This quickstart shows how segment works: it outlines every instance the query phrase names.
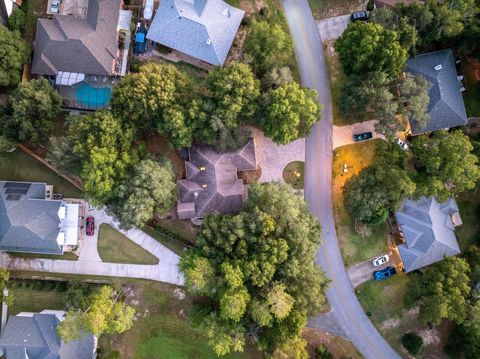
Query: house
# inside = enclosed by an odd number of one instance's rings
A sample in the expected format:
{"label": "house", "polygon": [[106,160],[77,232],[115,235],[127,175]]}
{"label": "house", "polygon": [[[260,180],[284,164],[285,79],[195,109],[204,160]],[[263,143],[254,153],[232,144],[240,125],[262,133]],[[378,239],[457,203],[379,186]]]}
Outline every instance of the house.
{"label": "house", "polygon": [[399,4],[403,4],[407,5],[418,2],[421,2],[421,0],[375,0],[375,4],[377,8],[388,7],[393,7]]}
{"label": "house", "polygon": [[55,358],[60,359],[96,359],[97,340],[92,334],[86,333],[78,339],[65,343],[61,341],[57,333],[56,329],[58,325],[64,318],[66,312],[60,311],[45,310],[39,313],[22,312],[15,316],[10,316],[0,338],[0,357],[7,359],[51,359]]}
{"label": "house", "polygon": [[244,11],[229,5],[222,0],[162,0],[147,34],[148,39],[202,61],[214,65],[223,65],[237,32],[244,15]]}
{"label": "house", "polygon": [[404,243],[397,246],[405,271],[410,272],[432,264],[441,260],[446,256],[452,256],[460,253],[459,246],[455,234],[455,227],[462,224],[456,200],[452,198],[445,202],[440,203],[433,197],[430,198],[422,197],[416,201],[408,199],[403,202],[400,210],[395,213],[395,217],[404,239]]}
{"label": "house", "polygon": [[79,203],[67,203],[62,200],[49,199],[47,191],[48,186],[44,183],[8,182],[0,181],[0,250],[15,252],[42,253],[49,254],[60,254],[78,244],[79,214]]}
{"label": "house", "polygon": [[419,55],[411,59],[407,60],[405,71],[413,75],[421,75],[425,77],[430,84],[429,94],[430,100],[427,111],[430,118],[426,126],[422,128],[417,125],[414,118],[410,119],[411,135],[417,135],[428,132],[451,128],[459,126],[463,126],[467,124],[467,117],[461,92],[461,85],[457,76],[454,57],[451,49],[443,50]]}
{"label": "house", "polygon": [[[50,19],[44,18],[37,21],[36,37],[34,43],[34,53],[32,63],[32,73],[46,77],[58,88],[61,95],[72,103],[66,106],[78,108],[99,108],[106,107],[110,98],[111,86],[117,76],[125,74],[128,54],[128,47],[130,28],[131,12],[121,10],[122,0],[88,0],[88,7],[84,13],[72,15],[56,14]],[[125,46],[125,50],[118,46],[121,39]]]}
{"label": "house", "polygon": [[185,162],[186,179],[178,180],[179,199],[177,209],[178,217],[182,219],[203,218],[210,213],[231,214],[240,211],[247,196],[247,192],[242,180],[238,179],[238,172],[256,170],[255,140],[250,139],[247,144],[236,151],[227,153],[219,153],[210,146],[204,145],[194,145],[189,150],[189,161]]}
{"label": "house", "polygon": [[18,8],[21,4],[21,0],[0,0],[0,25],[4,25],[6,24],[8,19],[12,14],[14,10]]}

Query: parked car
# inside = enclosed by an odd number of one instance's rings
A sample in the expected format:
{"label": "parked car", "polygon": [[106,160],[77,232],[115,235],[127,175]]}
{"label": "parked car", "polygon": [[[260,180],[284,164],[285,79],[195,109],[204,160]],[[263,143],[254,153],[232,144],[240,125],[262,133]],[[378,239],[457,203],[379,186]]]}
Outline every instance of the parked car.
{"label": "parked car", "polygon": [[357,142],[367,140],[372,138],[372,132],[364,132],[366,133],[354,134],[353,137],[354,141]]}
{"label": "parked car", "polygon": [[147,44],[146,37],[147,31],[146,27],[142,24],[139,28],[135,36],[134,47],[134,53],[137,54],[144,54],[147,48]]}
{"label": "parked car", "polygon": [[387,279],[392,276],[396,274],[396,271],[394,267],[389,266],[382,270],[376,271],[373,272],[374,279],[378,281],[381,280]]}
{"label": "parked car", "polygon": [[405,142],[398,138],[395,138],[395,143],[397,143],[403,151],[404,150],[408,150],[409,147],[408,146]]}
{"label": "parked car", "polygon": [[52,0],[51,3],[50,8],[50,12],[53,14],[57,14],[59,11],[59,9],[61,1],[59,0]]}
{"label": "parked car", "polygon": [[367,12],[365,11],[359,11],[351,14],[350,19],[352,22],[359,21],[367,21],[369,17]]}
{"label": "parked car", "polygon": [[389,260],[389,256],[386,254],[383,255],[378,257],[374,259],[373,259],[372,263],[374,267],[380,266],[388,262]]}
{"label": "parked car", "polygon": [[86,218],[86,235],[89,236],[93,236],[94,234],[94,218],[90,216]]}

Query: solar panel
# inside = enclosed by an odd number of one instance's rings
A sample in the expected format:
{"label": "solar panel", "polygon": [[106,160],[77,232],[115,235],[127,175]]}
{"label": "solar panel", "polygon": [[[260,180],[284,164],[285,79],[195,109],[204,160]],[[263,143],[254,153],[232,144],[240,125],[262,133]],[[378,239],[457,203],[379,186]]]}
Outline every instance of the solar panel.
{"label": "solar panel", "polygon": [[5,188],[14,188],[29,189],[31,185],[31,183],[26,183],[10,182],[6,182],[4,185]]}
{"label": "solar panel", "polygon": [[27,194],[28,190],[29,189],[23,188],[8,188],[5,190],[5,194]]}
{"label": "solar panel", "polygon": [[21,195],[15,194],[9,194],[6,196],[6,200],[9,201],[18,201],[21,197]]}

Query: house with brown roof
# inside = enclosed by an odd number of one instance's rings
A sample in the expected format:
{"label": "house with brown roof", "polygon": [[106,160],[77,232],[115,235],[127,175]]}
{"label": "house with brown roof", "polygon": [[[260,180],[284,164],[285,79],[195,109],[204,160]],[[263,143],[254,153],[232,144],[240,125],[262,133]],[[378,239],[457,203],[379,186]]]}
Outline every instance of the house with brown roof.
{"label": "house with brown roof", "polygon": [[186,178],[177,181],[179,198],[178,200],[177,211],[179,219],[186,219],[203,218],[211,213],[226,214],[232,214],[240,211],[247,197],[247,191],[242,180],[238,176],[238,172],[256,170],[255,139],[250,139],[244,146],[234,152],[220,153],[211,146],[205,145],[194,145],[188,151],[189,159],[185,164]]}

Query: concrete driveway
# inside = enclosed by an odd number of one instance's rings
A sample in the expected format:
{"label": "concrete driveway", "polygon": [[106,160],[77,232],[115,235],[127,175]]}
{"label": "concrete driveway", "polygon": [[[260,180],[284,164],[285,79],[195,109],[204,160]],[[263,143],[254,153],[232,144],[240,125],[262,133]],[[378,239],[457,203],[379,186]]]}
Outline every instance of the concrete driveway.
{"label": "concrete driveway", "polygon": [[365,132],[372,132],[372,139],[380,138],[381,139],[386,140],[384,135],[377,133],[374,128],[374,124],[376,123],[376,120],[371,120],[369,121],[361,122],[350,125],[344,126],[333,126],[333,149],[346,145],[351,144],[356,142],[353,139],[353,135]]}
{"label": "concrete driveway", "polygon": [[341,15],[343,16],[338,16],[325,19],[317,21],[317,24],[322,42],[336,39],[341,36],[343,32],[347,27],[350,22],[350,15]]}
{"label": "concrete driveway", "polygon": [[391,261],[388,262],[380,266],[376,267],[373,266],[372,261],[375,258],[383,254],[382,252],[375,257],[368,260],[364,262],[355,264],[347,268],[347,272],[350,279],[354,288],[363,283],[373,278],[373,271],[380,270],[392,265]]}

